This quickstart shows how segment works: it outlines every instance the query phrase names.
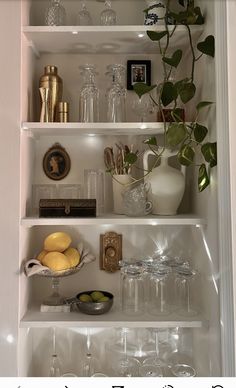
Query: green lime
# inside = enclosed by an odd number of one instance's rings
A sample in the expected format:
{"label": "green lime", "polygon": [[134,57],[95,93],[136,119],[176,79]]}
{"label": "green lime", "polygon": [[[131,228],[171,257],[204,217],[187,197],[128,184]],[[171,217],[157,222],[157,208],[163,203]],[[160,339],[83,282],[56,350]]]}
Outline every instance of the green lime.
{"label": "green lime", "polygon": [[97,301],[100,302],[104,302],[109,301],[109,297],[108,296],[104,296],[102,297]]}
{"label": "green lime", "polygon": [[81,296],[80,294],[79,300],[83,302],[92,302],[92,297],[91,299],[90,295],[86,294],[82,294]]}
{"label": "green lime", "polygon": [[90,295],[93,301],[95,302],[102,298],[103,296],[104,298],[104,294],[102,292],[98,291],[93,291]]}

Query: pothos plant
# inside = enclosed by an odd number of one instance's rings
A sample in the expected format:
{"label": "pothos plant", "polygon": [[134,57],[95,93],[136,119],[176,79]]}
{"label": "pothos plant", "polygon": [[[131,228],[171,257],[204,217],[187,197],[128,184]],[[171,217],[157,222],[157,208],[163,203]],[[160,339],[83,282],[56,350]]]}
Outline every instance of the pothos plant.
{"label": "pothos plant", "polygon": [[[156,156],[156,160],[152,168],[158,164],[158,160],[166,147],[173,149],[178,148],[177,156],[180,164],[186,166],[195,165],[198,169],[198,187],[200,192],[204,190],[210,183],[210,169],[217,165],[217,157],[216,142],[212,142],[206,141],[208,133],[208,128],[199,121],[199,112],[211,105],[211,101],[199,101],[195,108],[195,117],[193,121],[188,123],[181,118],[180,101],[182,106],[188,103],[195,96],[197,87],[195,84],[195,67],[203,55],[214,57],[215,47],[214,36],[210,35],[200,42],[194,47],[190,24],[204,24],[204,18],[200,8],[194,6],[194,0],[166,0],[166,13],[164,19],[164,28],[161,32],[147,31],[147,35],[152,41],[157,42],[162,63],[164,76],[162,82],[158,85],[147,86],[146,84],[138,83],[133,86],[140,99],[144,94],[149,93],[153,102],[158,108],[163,118],[164,132],[164,146],[158,147],[157,137],[151,137],[144,142],[153,150]],[[183,52],[179,47],[170,55],[170,45],[178,25],[185,26],[191,54],[191,71],[182,79],[174,83],[171,76],[173,69],[177,69],[182,59]],[[138,157],[136,154],[130,153],[126,155],[126,162],[130,165],[135,165]],[[172,116],[171,122],[166,122],[164,111],[169,104],[172,104],[171,116]],[[178,2],[182,9],[179,13],[174,12],[170,9],[173,2]],[[157,100],[153,96],[153,90],[158,88],[159,92]],[[147,12],[155,7],[158,7],[158,0],[157,5],[153,5],[143,12]],[[200,163],[195,162],[200,159]],[[170,20],[172,25],[169,24]]]}

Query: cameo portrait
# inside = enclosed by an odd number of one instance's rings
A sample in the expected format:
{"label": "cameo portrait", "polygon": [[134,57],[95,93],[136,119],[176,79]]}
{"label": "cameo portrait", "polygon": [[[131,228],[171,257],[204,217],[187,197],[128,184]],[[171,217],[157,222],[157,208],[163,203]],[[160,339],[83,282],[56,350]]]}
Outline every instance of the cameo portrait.
{"label": "cameo portrait", "polygon": [[70,158],[68,154],[64,148],[58,143],[55,143],[45,154],[43,160],[43,169],[48,178],[52,179],[53,180],[60,180],[66,177],[68,174],[70,170],[70,164],[71,166]]}

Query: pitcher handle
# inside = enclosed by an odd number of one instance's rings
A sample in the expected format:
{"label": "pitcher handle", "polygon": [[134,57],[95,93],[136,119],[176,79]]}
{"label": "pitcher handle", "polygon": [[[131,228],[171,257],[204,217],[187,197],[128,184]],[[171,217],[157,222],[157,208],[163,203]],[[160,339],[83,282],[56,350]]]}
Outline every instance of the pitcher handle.
{"label": "pitcher handle", "polygon": [[148,170],[148,159],[149,155],[155,155],[155,153],[151,150],[146,150],[144,153],[143,157],[143,161],[144,175]]}

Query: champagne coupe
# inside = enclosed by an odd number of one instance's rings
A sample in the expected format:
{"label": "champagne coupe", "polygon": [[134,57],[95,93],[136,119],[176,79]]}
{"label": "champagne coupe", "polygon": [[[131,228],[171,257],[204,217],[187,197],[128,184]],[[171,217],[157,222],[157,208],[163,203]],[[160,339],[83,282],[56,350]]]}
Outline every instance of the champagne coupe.
{"label": "champagne coupe", "polygon": [[45,25],[50,26],[61,26],[65,25],[66,17],[66,13],[65,9],[62,4],[61,0],[51,0],[49,6],[46,10],[45,15]]}
{"label": "champagne coupe", "polygon": [[125,71],[125,66],[118,64],[107,65],[107,71],[106,75],[108,75],[111,77],[112,81],[111,87],[107,90],[106,94],[107,104],[107,122],[126,122],[126,95],[127,93],[125,88],[122,84],[122,77]]}
{"label": "champagne coupe", "polygon": [[84,361],[83,359],[82,372],[82,376],[86,377],[90,377],[94,374],[95,370],[95,366],[94,359],[91,353],[91,341],[90,330],[91,329],[87,328],[86,345],[86,353]]}
{"label": "champagne coupe", "polygon": [[99,92],[96,86],[95,81],[95,75],[97,74],[95,70],[95,66],[87,64],[79,67],[82,71],[81,75],[82,74],[84,78],[84,84],[81,90],[80,95],[80,107],[79,111],[80,115],[80,121],[85,123],[90,122],[99,122]]}
{"label": "champagne coupe", "polygon": [[78,13],[76,17],[76,24],[82,26],[86,26],[93,25],[92,19],[90,13],[87,8],[86,6],[86,2],[84,1],[82,1],[81,9]]}
{"label": "champagne coupe", "polygon": [[146,94],[140,97],[136,95],[134,95],[134,99],[132,103],[132,109],[135,114],[138,118],[138,121],[143,122],[145,122],[147,119],[148,115],[153,114],[154,112],[154,104],[148,94]]}
{"label": "champagne coupe", "polygon": [[107,26],[110,25],[116,25],[117,21],[117,17],[116,13],[112,8],[111,2],[110,0],[106,0],[105,3],[105,8],[101,13],[100,17],[101,25]]}
{"label": "champagne coupe", "polygon": [[192,298],[192,291],[193,281],[196,279],[197,271],[193,270],[187,266],[182,266],[178,267],[175,269],[176,273],[176,292],[177,298],[178,314],[186,316],[193,316],[197,314],[197,312],[194,307],[194,304]]}
{"label": "champagne coupe", "polygon": [[[153,333],[154,331],[155,338],[154,349],[155,355],[145,358],[142,365],[144,366],[147,365],[149,366],[149,370],[146,370],[146,373],[151,376],[152,372],[152,366],[153,368],[153,373],[163,373],[162,370],[162,368],[166,367],[166,363],[164,362],[160,356],[159,336],[159,330],[161,329],[152,329]],[[159,372],[156,369],[157,365],[161,370],[160,369]],[[145,346],[143,347],[143,351],[145,351]],[[147,352],[149,350],[147,349],[146,349]]]}
{"label": "champagne coupe", "polygon": [[140,363],[136,358],[128,356],[127,347],[127,335],[128,329],[124,328],[123,328],[121,332],[122,339],[123,345],[123,356],[117,360],[113,363],[113,369],[114,369],[117,376],[126,377],[133,377],[138,376],[139,371]]}

